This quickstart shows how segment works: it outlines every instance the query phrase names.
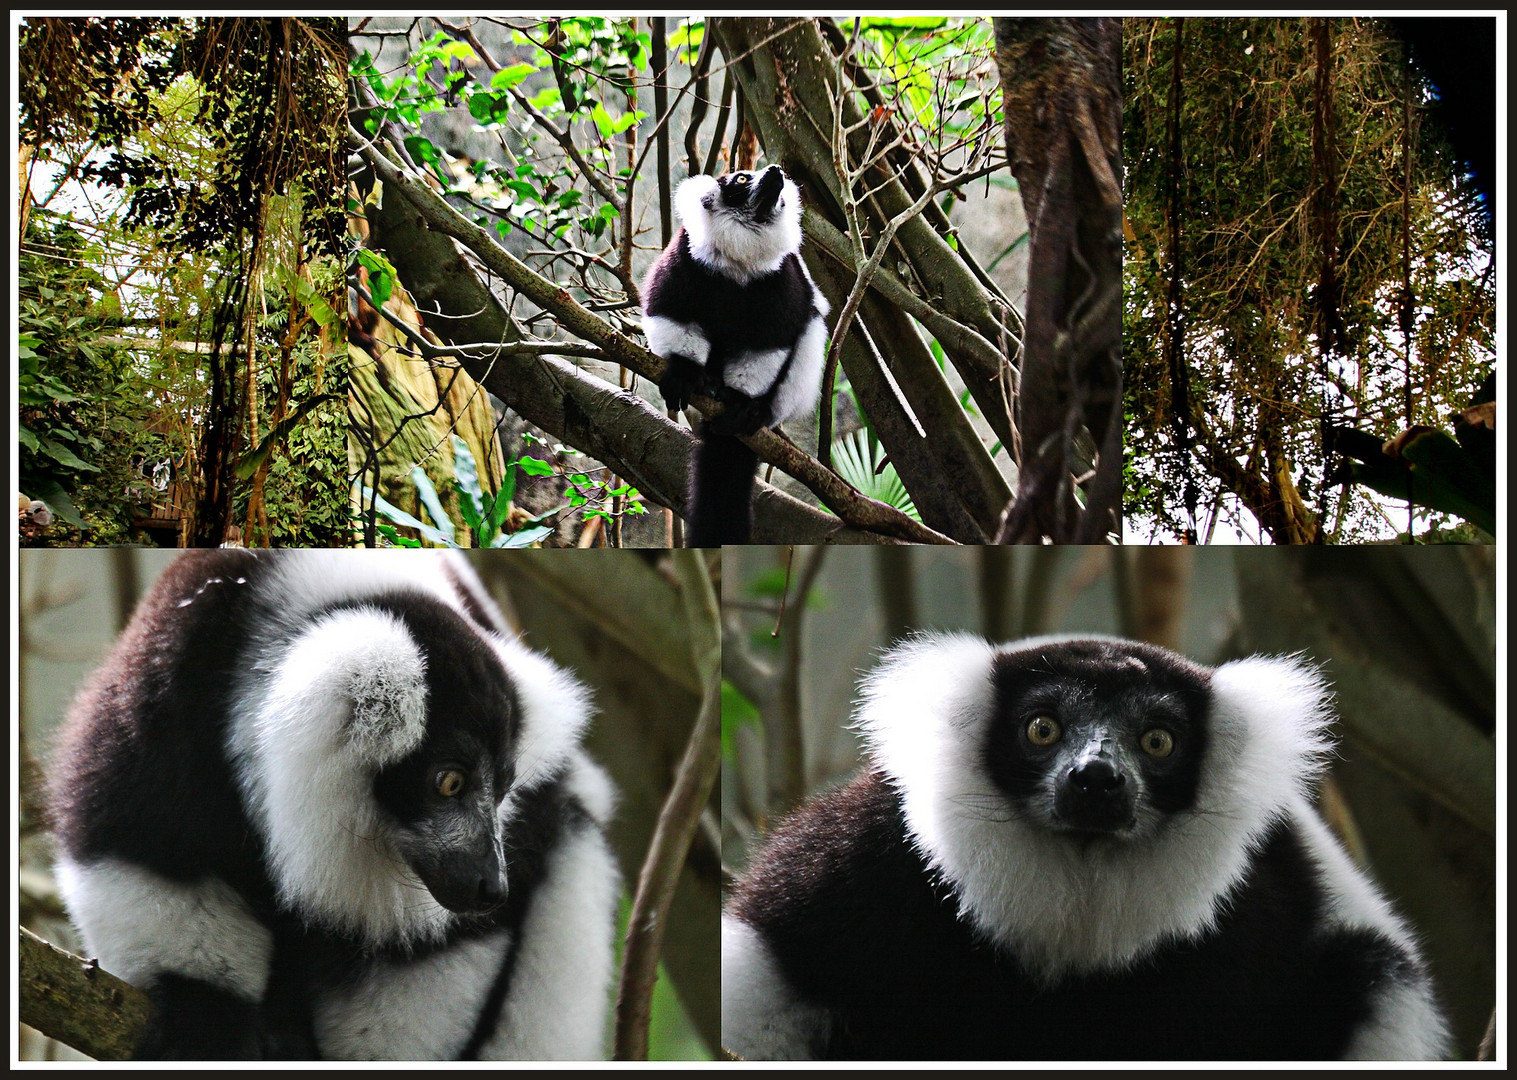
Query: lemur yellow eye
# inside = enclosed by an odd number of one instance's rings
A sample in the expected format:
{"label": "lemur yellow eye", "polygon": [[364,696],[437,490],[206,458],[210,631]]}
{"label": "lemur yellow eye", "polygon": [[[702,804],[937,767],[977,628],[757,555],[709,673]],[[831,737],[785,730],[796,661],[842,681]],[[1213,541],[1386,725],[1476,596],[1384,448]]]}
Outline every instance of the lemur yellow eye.
{"label": "lemur yellow eye", "polygon": [[1166,730],[1159,728],[1155,728],[1144,733],[1139,740],[1141,748],[1149,755],[1160,758],[1166,757],[1174,750],[1174,737]]}
{"label": "lemur yellow eye", "polygon": [[746,185],[749,181],[749,177],[745,174],[740,174],[733,177],[733,182],[740,185]]}
{"label": "lemur yellow eye", "polygon": [[1052,745],[1062,737],[1062,728],[1058,721],[1051,716],[1041,713],[1030,721],[1027,728],[1027,735],[1030,742],[1037,746],[1045,746]]}
{"label": "lemur yellow eye", "polygon": [[465,777],[462,772],[455,770],[444,770],[439,773],[436,780],[436,791],[445,798],[453,798],[458,796],[462,791],[465,785]]}

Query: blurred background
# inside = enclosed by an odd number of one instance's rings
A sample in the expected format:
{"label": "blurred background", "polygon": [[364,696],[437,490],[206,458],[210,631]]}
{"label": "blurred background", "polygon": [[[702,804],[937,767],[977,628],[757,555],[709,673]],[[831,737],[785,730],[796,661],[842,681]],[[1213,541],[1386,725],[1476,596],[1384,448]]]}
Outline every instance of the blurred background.
{"label": "blurred background", "polygon": [[1354,857],[1372,873],[1420,933],[1442,998],[1452,1015],[1459,1057],[1471,1060],[1493,1014],[1496,975],[1497,719],[1494,550],[1474,547],[1176,548],[729,548],[724,551],[722,851],[724,882],[745,867],[749,846],[774,817],[860,768],[858,737],[848,727],[859,678],[891,643],[915,629],[966,629],[1000,641],[1043,632],[1101,632],[1154,642],[1212,665],[1253,653],[1303,653],[1322,666],[1337,695],[1339,749],[1320,807]]}
{"label": "blurred background", "polygon": [[[593,757],[610,772],[620,795],[611,838],[621,863],[625,891],[630,892],[698,711],[701,679],[692,655],[690,629],[669,560],[696,558],[696,552],[546,551],[468,552],[507,617],[530,645],[573,671],[592,688],[598,712],[586,742]],[[20,783],[18,864],[20,923],[51,943],[77,952],[79,944],[62,912],[52,879],[49,840],[38,798],[55,730],[77,689],[106,653],[140,597],[175,555],[169,551],[121,549],[25,550],[20,553],[18,707]],[[655,1060],[708,1059],[717,1043],[719,844],[714,794],[676,890],[665,934],[664,961],[653,999],[650,1057]],[[21,1058],[79,1058],[74,1052],[23,1027]]]}

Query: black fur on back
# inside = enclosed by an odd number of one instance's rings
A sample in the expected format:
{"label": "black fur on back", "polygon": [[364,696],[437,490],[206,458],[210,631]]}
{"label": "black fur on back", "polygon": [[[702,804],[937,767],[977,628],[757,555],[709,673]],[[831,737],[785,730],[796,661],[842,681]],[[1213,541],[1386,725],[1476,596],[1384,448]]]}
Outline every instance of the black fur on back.
{"label": "black fur on back", "polygon": [[956,897],[911,844],[897,796],[879,774],[867,773],[804,807],[777,826],[730,898],[728,912],[758,929],[799,999],[827,1010],[831,1023],[810,1051],[822,1059],[980,1060],[1135,1059],[1329,1059],[1342,1055],[1355,1028],[1369,1014],[1370,994],[1388,978],[1408,972],[1409,959],[1394,943],[1374,930],[1321,929],[1318,917],[1324,899],[1314,865],[1287,823],[1278,824],[1265,838],[1215,929],[1197,942],[1165,945],[1127,971],[1067,978],[1050,988],[1028,978],[1015,959],[983,940],[960,918]]}
{"label": "black fur on back", "polygon": [[111,655],[73,706],[77,721],[66,725],[51,779],[50,807],[60,844],[78,860],[112,856],[139,864],[173,881],[189,882],[213,875],[226,881],[264,913],[272,908],[273,892],[264,868],[262,845],[245,812],[226,752],[229,707],[237,664],[245,654],[257,606],[252,583],[265,571],[258,554],[248,551],[210,550],[187,553],[169,566],[146,595]]}

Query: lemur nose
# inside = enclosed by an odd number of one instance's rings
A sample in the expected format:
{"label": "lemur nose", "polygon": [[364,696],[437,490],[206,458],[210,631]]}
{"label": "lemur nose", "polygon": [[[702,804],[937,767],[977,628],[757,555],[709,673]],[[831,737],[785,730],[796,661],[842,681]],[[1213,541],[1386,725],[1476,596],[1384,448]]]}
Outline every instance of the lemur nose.
{"label": "lemur nose", "polygon": [[504,899],[506,892],[504,881],[500,875],[488,875],[480,879],[478,891],[478,900],[482,906],[492,906]]}
{"label": "lemur nose", "polygon": [[1109,793],[1118,789],[1125,783],[1125,777],[1108,758],[1097,757],[1081,763],[1074,767],[1069,774],[1071,782],[1078,788],[1084,791],[1100,793]]}

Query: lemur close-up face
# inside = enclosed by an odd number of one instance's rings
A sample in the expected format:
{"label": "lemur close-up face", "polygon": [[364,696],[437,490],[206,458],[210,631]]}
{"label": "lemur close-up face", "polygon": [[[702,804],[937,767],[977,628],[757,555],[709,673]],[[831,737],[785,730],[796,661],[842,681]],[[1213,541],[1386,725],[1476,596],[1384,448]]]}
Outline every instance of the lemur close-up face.
{"label": "lemur close-up face", "polygon": [[1193,808],[1207,747],[1206,709],[1209,680],[1207,671],[1163,650],[1130,644],[1120,651],[1106,642],[1072,643],[1059,652],[1001,652],[991,664],[995,701],[985,740],[985,773],[1024,817],[1052,830],[1089,838],[1142,836],[1161,828],[1166,817]]}
{"label": "lemur close-up face", "polygon": [[1251,657],[1208,668],[1161,647],[1109,637],[1038,636],[997,645],[966,633],[922,633],[895,645],[863,680],[855,720],[866,751],[858,773],[772,823],[730,891],[722,929],[723,1044],[744,1058],[896,1059],[1439,1058],[1449,1053],[1449,1029],[1416,937],[1339,845],[1309,801],[1330,752],[1330,695],[1319,669],[1298,657]]}
{"label": "lemur close-up face", "polygon": [[425,676],[429,709],[456,719],[454,724],[431,724],[423,742],[402,759],[379,770],[373,782],[375,799],[390,815],[394,847],[441,905],[454,913],[487,912],[505,899],[510,885],[500,808],[515,783],[518,732],[521,726],[516,690],[487,643],[469,633],[464,617],[449,608],[399,602],[408,631],[422,644],[428,659]]}

